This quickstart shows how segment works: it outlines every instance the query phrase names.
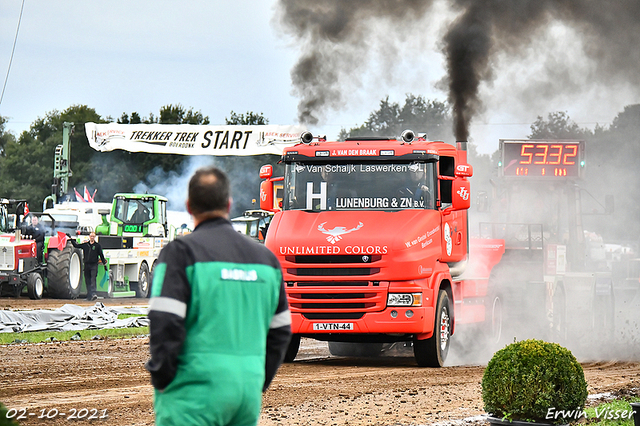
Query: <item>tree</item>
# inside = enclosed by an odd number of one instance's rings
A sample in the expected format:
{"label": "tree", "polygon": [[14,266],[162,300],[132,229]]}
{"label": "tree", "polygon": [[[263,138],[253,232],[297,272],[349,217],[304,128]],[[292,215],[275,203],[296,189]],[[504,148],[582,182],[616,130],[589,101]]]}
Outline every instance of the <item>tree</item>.
{"label": "tree", "polygon": [[603,203],[606,195],[613,195],[615,202],[615,210],[611,216],[607,216],[604,221],[602,215],[591,216],[587,218],[586,225],[604,234],[605,241],[614,239],[618,241],[633,240],[636,244],[640,238],[640,223],[637,218],[640,217],[640,205],[637,201],[640,197],[640,187],[635,183],[640,181],[640,171],[637,166],[637,160],[640,156],[640,144],[638,136],[640,132],[640,104],[626,106],[614,119],[609,127],[597,126],[592,137],[588,139],[588,145],[586,151],[586,183],[588,190],[594,197],[588,197],[596,207],[591,210],[602,213],[603,207],[596,204]]}
{"label": "tree", "polygon": [[339,137],[342,141],[345,137],[365,136],[399,136],[403,130],[410,129],[420,133],[426,132],[429,139],[434,140],[450,140],[452,136],[452,121],[449,104],[436,100],[428,100],[421,96],[406,94],[405,104],[401,107],[398,103],[390,102],[388,97],[381,100],[379,109],[371,113],[368,120],[361,126],[346,131],[342,128]]}
{"label": "tree", "polygon": [[188,110],[186,110],[180,104],[174,105],[169,104],[160,108],[159,124],[185,124],[204,125],[209,124],[209,120],[208,116],[203,116],[200,111],[195,112],[192,107]]}
{"label": "tree", "polygon": [[5,156],[5,145],[11,141],[11,142],[15,141],[15,137],[11,134],[5,131],[5,127],[8,120],[4,117],[0,116],[0,156]]}
{"label": "tree", "polygon": [[530,139],[583,139],[593,133],[589,130],[580,128],[574,121],[570,119],[569,115],[565,112],[558,111],[549,113],[547,120],[543,120],[542,116],[538,116],[536,121],[530,126],[531,130]]}
{"label": "tree", "polygon": [[86,169],[86,158],[92,155],[94,151],[88,146],[84,125],[87,121],[101,122],[101,118],[94,110],[84,105],[74,105],[61,112],[55,110],[46,114],[44,118],[39,118],[31,125],[29,130],[22,133],[17,141],[9,141],[5,148],[5,156],[0,159],[0,194],[5,197],[18,198],[26,198],[34,210],[38,210],[44,198],[50,194],[53,181],[54,153],[57,145],[62,144],[62,123],[67,122],[73,122],[75,126],[70,138],[71,168],[73,175],[70,180],[70,186],[84,181]]}
{"label": "tree", "polygon": [[253,112],[248,112],[245,114],[238,114],[231,110],[230,118],[225,118],[225,123],[228,125],[265,125],[269,123],[268,119],[264,117],[263,113],[257,114]]}

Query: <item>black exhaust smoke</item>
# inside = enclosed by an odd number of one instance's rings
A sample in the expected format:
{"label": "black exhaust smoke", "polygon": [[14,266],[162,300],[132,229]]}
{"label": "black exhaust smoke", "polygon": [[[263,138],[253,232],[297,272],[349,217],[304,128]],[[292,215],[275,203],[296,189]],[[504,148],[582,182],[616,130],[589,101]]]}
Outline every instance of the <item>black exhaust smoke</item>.
{"label": "black exhaust smoke", "polygon": [[[640,45],[640,2],[636,0],[617,0],[613,2],[561,0],[444,0],[452,9],[459,12],[456,19],[448,26],[441,44],[447,65],[447,75],[443,82],[448,89],[448,98],[453,108],[455,137],[459,140],[468,140],[470,121],[483,110],[479,90],[482,83],[491,83],[499,60],[517,60],[523,52],[540,40],[551,23],[560,23],[573,30],[580,38],[583,54],[590,60],[589,69],[584,71],[587,83],[602,83],[610,87],[621,82],[636,90],[640,85],[640,50],[634,47]],[[298,117],[301,123],[316,125],[328,109],[340,110],[348,100],[347,94],[360,86],[360,77],[374,47],[385,52],[386,63],[379,68],[392,67],[400,44],[409,37],[420,37],[425,27],[442,19],[441,15],[431,14],[433,0],[324,0],[281,0],[278,5],[277,19],[283,29],[293,35],[301,49],[300,58],[291,73],[295,94],[300,98]],[[552,61],[538,78],[538,84],[546,86],[544,91],[532,91],[536,97],[545,92],[550,97],[585,90],[571,81],[570,71],[575,69],[574,61],[568,56],[562,63]],[[521,97],[532,84],[513,88],[513,95],[527,105],[527,99]],[[373,37],[380,26],[386,30],[384,37]]]}
{"label": "black exhaust smoke", "polygon": [[380,22],[389,23],[394,32],[384,47],[385,58],[391,65],[396,57],[396,47],[409,32],[416,29],[414,24],[422,19],[434,0],[348,0],[281,0],[278,5],[276,19],[285,32],[293,34],[302,50],[301,56],[291,72],[294,94],[301,99],[298,106],[298,120],[303,124],[316,125],[324,115],[327,109],[340,110],[348,101],[348,94],[356,87],[360,87],[360,75],[374,49],[371,44]]}

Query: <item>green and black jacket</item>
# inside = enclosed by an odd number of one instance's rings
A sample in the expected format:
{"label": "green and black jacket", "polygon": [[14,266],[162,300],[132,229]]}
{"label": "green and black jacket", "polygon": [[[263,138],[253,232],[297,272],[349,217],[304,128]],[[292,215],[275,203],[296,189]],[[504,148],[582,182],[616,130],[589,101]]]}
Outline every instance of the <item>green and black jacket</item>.
{"label": "green and black jacket", "polygon": [[198,224],[193,233],[170,242],[161,252],[154,270],[149,311],[151,359],[146,364],[154,387],[165,392],[188,392],[189,384],[197,382],[207,387],[206,383],[253,379],[263,391],[268,387],[282,361],[291,336],[291,320],[279,263],[274,255],[262,245],[252,241],[234,230],[229,219],[217,218]]}

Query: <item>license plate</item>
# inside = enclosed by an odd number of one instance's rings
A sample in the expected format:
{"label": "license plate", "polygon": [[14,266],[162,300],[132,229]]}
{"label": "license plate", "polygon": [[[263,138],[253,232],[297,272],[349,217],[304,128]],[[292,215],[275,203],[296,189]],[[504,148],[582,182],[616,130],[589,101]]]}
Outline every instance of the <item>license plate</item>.
{"label": "license plate", "polygon": [[353,330],[353,323],[313,323],[313,331],[323,331],[344,330]]}

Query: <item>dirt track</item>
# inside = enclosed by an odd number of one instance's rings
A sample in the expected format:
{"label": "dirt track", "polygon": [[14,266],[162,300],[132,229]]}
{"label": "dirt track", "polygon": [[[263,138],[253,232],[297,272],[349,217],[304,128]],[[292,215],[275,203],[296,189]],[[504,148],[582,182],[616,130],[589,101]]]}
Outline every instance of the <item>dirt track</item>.
{"label": "dirt track", "polygon": [[[474,423],[469,418],[483,414],[480,383],[484,366],[458,366],[439,369],[419,369],[410,355],[362,359],[329,357],[325,344],[305,339],[297,361],[281,368],[271,387],[264,395],[263,412],[260,425],[378,425],[465,424]],[[107,340],[0,346],[2,373],[0,377],[0,400],[10,408],[20,409],[29,418],[20,424],[66,425],[73,422],[67,418],[73,414],[84,416],[83,423],[92,413],[96,417],[109,416],[93,421],[111,425],[153,425],[152,390],[143,364],[148,357],[148,338],[122,340]],[[640,362],[608,362],[583,364],[591,395],[605,392],[624,393],[637,393],[640,381]],[[22,306],[14,299],[0,299],[0,307],[23,308],[34,304],[28,301]],[[138,300],[128,300],[104,303],[130,306]],[[40,301],[38,307],[54,307],[51,301]],[[44,414],[53,418],[45,420],[37,419]]]}

